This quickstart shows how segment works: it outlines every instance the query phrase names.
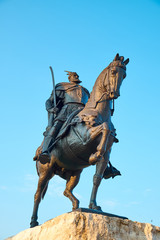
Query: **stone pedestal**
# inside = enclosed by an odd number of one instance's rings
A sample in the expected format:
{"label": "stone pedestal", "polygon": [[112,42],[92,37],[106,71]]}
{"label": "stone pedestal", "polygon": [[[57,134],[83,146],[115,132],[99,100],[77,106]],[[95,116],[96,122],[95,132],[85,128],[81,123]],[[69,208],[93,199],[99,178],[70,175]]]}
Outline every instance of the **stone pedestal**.
{"label": "stone pedestal", "polygon": [[14,236],[7,239],[8,240],[154,240],[160,240],[160,228],[147,223],[134,222],[130,220],[121,218],[113,217],[106,216],[94,213],[78,212],[70,212],[72,213],[67,213],[50,220],[39,226],[29,229],[25,230]]}

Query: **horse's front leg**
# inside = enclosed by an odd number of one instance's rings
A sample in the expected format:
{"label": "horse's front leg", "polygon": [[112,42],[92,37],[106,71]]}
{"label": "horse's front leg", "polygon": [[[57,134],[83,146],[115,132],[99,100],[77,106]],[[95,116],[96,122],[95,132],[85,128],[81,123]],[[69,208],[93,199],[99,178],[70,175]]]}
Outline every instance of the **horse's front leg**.
{"label": "horse's front leg", "polygon": [[97,210],[100,210],[101,212],[101,207],[99,206],[97,206],[96,199],[98,188],[100,184],[103,177],[104,172],[107,166],[109,159],[109,153],[108,150],[105,154],[105,157],[101,157],[103,158],[96,164],[96,172],[93,178],[93,185],[90,201],[89,208]]}
{"label": "horse's front leg", "polygon": [[99,145],[97,146],[97,150],[93,155],[92,153],[89,159],[89,163],[93,165],[94,164],[101,160],[102,157],[106,151],[108,141],[111,131],[111,129],[110,131],[108,125],[105,121],[104,123],[96,127],[91,128],[89,131],[90,135],[90,139],[93,140],[97,137],[101,135],[102,133],[102,135]]}

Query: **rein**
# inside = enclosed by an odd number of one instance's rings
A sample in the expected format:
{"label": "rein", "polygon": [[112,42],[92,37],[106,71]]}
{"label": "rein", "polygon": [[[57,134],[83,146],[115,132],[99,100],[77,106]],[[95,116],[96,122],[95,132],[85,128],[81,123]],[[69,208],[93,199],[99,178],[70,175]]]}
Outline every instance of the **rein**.
{"label": "rein", "polygon": [[112,117],[115,109],[114,98],[112,104],[113,102],[113,105],[111,111],[111,115]]}

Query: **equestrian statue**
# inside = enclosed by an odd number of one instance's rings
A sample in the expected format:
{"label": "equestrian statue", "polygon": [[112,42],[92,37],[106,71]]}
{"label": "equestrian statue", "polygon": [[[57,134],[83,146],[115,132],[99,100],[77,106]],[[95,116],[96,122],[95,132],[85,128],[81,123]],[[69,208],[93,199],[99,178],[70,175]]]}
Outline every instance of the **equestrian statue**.
{"label": "equestrian statue", "polygon": [[63,194],[70,199],[72,203],[72,209],[75,210],[79,208],[79,200],[71,193],[78,183],[82,169],[91,165],[96,165],[96,171],[93,178],[93,185],[89,207],[91,209],[102,211],[100,206],[97,205],[96,201],[97,191],[102,179],[107,179],[122,174],[114,167],[113,167],[109,159],[112,145],[114,142],[118,142],[116,135],[116,130],[111,120],[113,113],[112,105],[114,105],[114,99],[117,99],[120,95],[120,87],[124,78],[126,77],[126,66],[130,60],[128,59],[124,60],[124,57],[117,54],[112,62],[99,75],[90,94],[87,89],[81,86],[78,74],[75,72],[66,71],[69,76],[69,82],[58,83],[55,87],[54,80],[53,69],[50,66],[53,82],[53,90],[50,97],[46,102],[46,109],[48,112],[48,125],[44,134],[44,139],[41,145],[37,149],[35,157],[37,173],[39,177],[37,190],[34,197],[34,206],[30,226],[33,227],[38,225],[38,209],[40,201],[44,198],[48,185],[49,181],[54,175],[58,175],[66,180],[66,188]]}

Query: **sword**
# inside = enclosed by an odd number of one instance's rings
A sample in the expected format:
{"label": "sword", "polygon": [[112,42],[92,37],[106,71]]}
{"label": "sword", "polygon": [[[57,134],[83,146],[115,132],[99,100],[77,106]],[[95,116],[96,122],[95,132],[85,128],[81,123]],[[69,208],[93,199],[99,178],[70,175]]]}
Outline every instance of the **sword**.
{"label": "sword", "polygon": [[[53,95],[54,103],[53,101],[54,107],[55,109],[56,107],[56,97],[55,84],[54,75],[52,67],[50,65],[49,69],[50,67],[52,77],[53,89]],[[56,113],[53,114],[53,112],[50,117],[51,123],[53,119],[53,117],[56,117]]]}

